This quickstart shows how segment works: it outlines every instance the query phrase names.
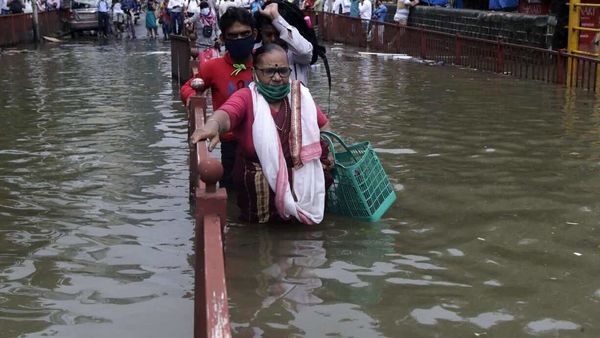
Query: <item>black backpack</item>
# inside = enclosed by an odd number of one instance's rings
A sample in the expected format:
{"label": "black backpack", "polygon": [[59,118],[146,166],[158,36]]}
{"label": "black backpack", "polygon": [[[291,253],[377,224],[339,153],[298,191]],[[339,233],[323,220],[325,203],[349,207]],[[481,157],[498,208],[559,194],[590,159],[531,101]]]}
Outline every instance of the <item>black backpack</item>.
{"label": "black backpack", "polygon": [[[325,47],[318,44],[317,37],[314,29],[309,28],[304,18],[304,13],[294,4],[284,0],[273,0],[269,2],[270,3],[274,2],[278,4],[278,10],[280,15],[291,25],[295,27],[304,38],[312,44],[313,48],[313,55],[310,63],[315,64],[320,56],[323,61],[328,79],[329,88],[331,88],[331,78],[329,65],[327,60]],[[265,3],[263,9],[269,4]]]}
{"label": "black backpack", "polygon": [[202,34],[205,38],[209,38],[212,37],[213,31],[213,27],[209,25],[206,25],[202,27]]}

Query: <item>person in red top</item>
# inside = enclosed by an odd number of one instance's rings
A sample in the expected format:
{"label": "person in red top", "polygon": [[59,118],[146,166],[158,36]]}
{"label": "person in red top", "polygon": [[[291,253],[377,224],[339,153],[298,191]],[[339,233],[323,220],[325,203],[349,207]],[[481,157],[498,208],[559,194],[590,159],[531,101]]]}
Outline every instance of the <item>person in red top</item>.
{"label": "person in red top", "polygon": [[237,201],[241,211],[240,217],[243,221],[263,223],[284,221],[293,217],[306,224],[317,224],[323,219],[326,187],[332,183],[328,171],[332,165],[326,146],[319,142],[319,130],[329,130],[328,119],[314,102],[308,90],[298,81],[290,81],[291,71],[285,49],[275,44],[266,44],[256,50],[254,57],[254,81],[249,87],[237,91],[207,120],[205,125],[193,132],[190,142],[195,143],[205,139],[210,139],[209,150],[213,150],[220,140],[218,136],[229,130],[233,130],[239,142],[240,148],[237,154],[234,182],[237,192]]}
{"label": "person in red top", "polygon": [[[229,7],[219,20],[219,27],[221,31],[220,39],[224,44],[227,51],[222,58],[211,59],[204,63],[197,74],[183,85],[180,91],[182,101],[187,105],[190,97],[207,89],[211,90],[213,108],[215,111],[237,90],[248,86],[252,79],[252,52],[257,33],[255,21],[251,13],[245,9],[237,7]],[[235,160],[237,142],[233,133],[229,132],[221,135],[221,159],[224,169],[224,174],[220,183],[221,187],[232,188],[232,176]]]}

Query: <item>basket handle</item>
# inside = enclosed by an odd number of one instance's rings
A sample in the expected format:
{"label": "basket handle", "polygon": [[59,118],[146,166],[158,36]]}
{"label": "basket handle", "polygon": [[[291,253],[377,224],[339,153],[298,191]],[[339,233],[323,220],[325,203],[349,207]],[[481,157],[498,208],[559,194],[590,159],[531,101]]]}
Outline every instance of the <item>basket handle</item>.
{"label": "basket handle", "polygon": [[358,161],[352,152],[351,152],[346,144],[339,135],[333,132],[327,131],[320,131],[320,136],[326,140],[329,144],[330,151],[335,159],[335,149],[332,138],[336,139],[345,149],[352,157],[355,161]]}

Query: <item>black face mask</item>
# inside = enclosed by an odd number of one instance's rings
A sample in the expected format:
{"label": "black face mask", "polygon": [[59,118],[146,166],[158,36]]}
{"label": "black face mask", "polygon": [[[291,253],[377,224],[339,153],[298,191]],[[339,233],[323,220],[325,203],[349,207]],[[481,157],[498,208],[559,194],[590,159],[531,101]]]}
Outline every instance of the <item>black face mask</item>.
{"label": "black face mask", "polygon": [[231,40],[225,39],[225,46],[234,61],[244,61],[251,55],[254,45],[254,37],[251,35],[245,38]]}

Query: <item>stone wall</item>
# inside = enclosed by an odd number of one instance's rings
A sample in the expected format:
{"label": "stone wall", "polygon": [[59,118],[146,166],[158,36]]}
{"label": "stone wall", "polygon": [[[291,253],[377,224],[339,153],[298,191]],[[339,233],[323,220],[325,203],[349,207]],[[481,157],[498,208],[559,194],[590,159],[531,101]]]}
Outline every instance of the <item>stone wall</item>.
{"label": "stone wall", "polygon": [[[408,22],[409,26],[417,27],[454,34],[458,34],[490,40],[501,38],[508,42],[512,43],[545,48],[551,48],[556,25],[556,17],[549,15],[528,15],[511,12],[502,12],[420,6],[411,9]],[[388,16],[385,21],[391,21],[395,12],[395,6],[388,6]]]}

